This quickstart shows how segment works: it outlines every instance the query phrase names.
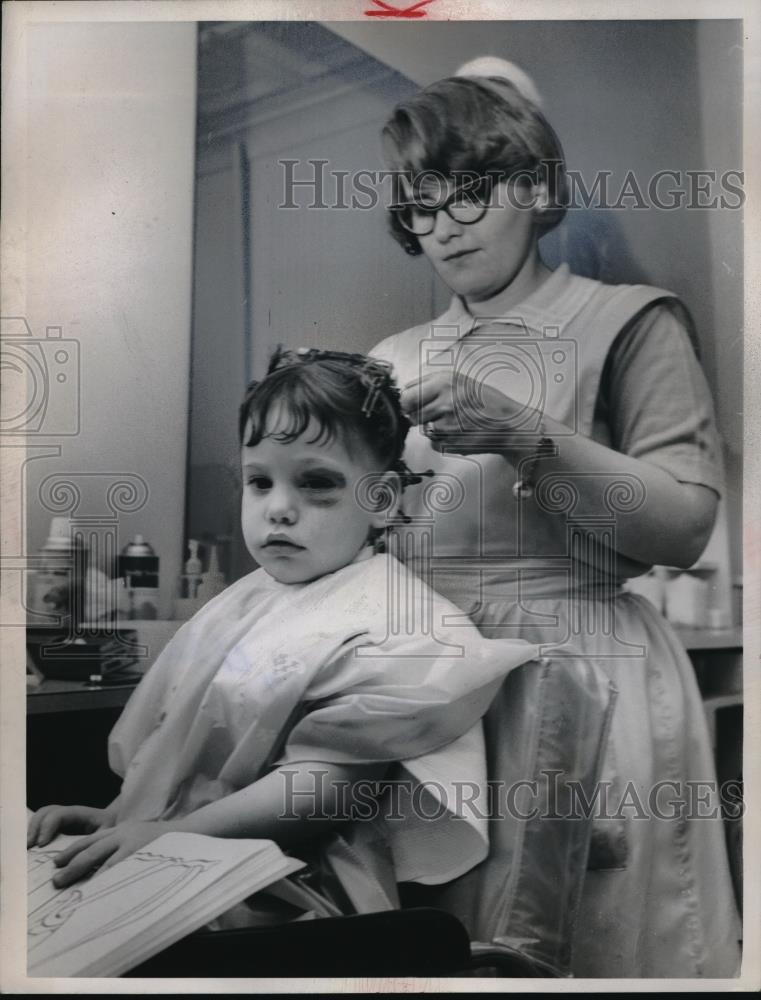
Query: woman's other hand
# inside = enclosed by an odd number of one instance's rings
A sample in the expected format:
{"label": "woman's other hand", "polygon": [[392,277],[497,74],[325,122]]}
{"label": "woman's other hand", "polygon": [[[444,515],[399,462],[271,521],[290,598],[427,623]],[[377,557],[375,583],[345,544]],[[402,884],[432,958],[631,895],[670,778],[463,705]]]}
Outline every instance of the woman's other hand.
{"label": "woman's other hand", "polygon": [[465,375],[450,371],[424,372],[421,377],[405,385],[401,395],[402,408],[412,423],[421,427],[434,449],[462,454],[504,453],[517,433],[523,438],[527,432],[540,426],[541,414],[506,395],[494,387]]}
{"label": "woman's other hand", "polygon": [[52,880],[56,888],[63,888],[101,869],[106,869],[126,858],[171,829],[171,824],[158,821],[126,821],[112,828],[101,829],[91,835],[78,840],[56,856],[55,865],[61,869]]}
{"label": "woman's other hand", "polygon": [[111,824],[108,810],[93,807],[72,805],[48,805],[36,811],[29,820],[27,838],[27,847],[46,846],[58,833],[76,833],[89,834]]}

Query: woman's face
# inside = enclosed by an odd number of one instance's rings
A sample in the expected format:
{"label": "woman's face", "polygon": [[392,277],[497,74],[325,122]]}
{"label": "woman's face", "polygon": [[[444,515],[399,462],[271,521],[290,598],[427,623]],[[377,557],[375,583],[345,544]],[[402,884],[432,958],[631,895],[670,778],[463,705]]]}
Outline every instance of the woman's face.
{"label": "woman's face", "polygon": [[[479,302],[491,298],[510,285],[526,266],[533,263],[537,253],[537,241],[530,186],[506,181],[495,186],[490,206],[478,222],[466,224],[455,221],[443,210],[437,211],[433,232],[418,238],[421,247],[438,274],[451,290],[468,301]],[[434,198],[440,200],[442,191],[438,186]]]}

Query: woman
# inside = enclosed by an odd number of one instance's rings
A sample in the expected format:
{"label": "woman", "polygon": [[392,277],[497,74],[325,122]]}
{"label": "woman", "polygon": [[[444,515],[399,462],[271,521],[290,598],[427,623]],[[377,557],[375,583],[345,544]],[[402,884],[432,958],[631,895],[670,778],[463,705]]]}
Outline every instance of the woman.
{"label": "woman", "polygon": [[[573,939],[573,973],[578,976],[733,976],[739,971],[738,929],[720,818],[684,819],[677,801],[688,797],[690,781],[711,782],[714,771],[701,703],[690,662],[673,633],[648,602],[621,591],[621,582],[656,564],[690,567],[709,539],[722,486],[719,447],[709,393],[694,352],[691,322],[680,302],[668,292],[643,286],[610,286],[572,275],[565,265],[551,273],[541,259],[537,240],[563,218],[566,191],[562,147],[536,104],[510,80],[475,66],[429,87],[396,108],[383,133],[387,157],[398,178],[399,197],[390,214],[392,234],[409,255],[424,254],[455,296],[443,317],[384,340],[373,353],[393,363],[413,425],[404,458],[413,470],[431,468],[449,493],[437,510],[423,484],[404,497],[412,531],[429,534],[432,558],[411,557],[418,567],[430,566],[431,584],[464,610],[487,635],[511,635],[539,643],[554,661],[577,653],[603,668],[619,691],[603,767],[606,816],[597,816]],[[496,705],[492,717],[493,761],[509,736],[510,705]],[[494,921],[482,913],[469,923],[481,940],[496,932]],[[477,898],[487,887],[472,878],[463,893]]]}

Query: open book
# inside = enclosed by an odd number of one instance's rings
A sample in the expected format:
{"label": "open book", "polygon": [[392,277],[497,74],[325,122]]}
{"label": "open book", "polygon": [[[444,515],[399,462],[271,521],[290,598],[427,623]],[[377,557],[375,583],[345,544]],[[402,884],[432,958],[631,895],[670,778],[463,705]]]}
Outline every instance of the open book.
{"label": "open book", "polygon": [[61,836],[44,847],[32,847],[28,852],[28,972],[29,976],[93,977],[118,976],[205,924],[245,898],[303,867],[303,862],[286,857],[273,841],[224,839],[184,833],[165,834],[121,862],[61,891],[52,885],[55,855],[79,837]]}

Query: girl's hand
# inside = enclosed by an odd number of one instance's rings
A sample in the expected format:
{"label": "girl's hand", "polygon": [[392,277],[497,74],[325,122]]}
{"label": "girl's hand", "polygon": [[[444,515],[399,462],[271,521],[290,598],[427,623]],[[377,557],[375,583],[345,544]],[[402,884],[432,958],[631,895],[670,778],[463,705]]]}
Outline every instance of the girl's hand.
{"label": "girl's hand", "polygon": [[111,824],[107,809],[73,805],[69,806],[50,805],[41,808],[31,816],[28,824],[27,847],[47,845],[60,832],[78,833],[91,833]]}
{"label": "girl's hand", "polygon": [[102,829],[92,835],[79,839],[55,858],[55,865],[63,869],[53,878],[53,883],[56,888],[63,888],[91,874],[98,869],[106,869],[122,860],[163,834],[174,828],[172,824],[159,821],[127,821],[109,829]]}
{"label": "girl's hand", "polygon": [[540,425],[539,414],[535,414],[536,420],[528,419],[534,412],[493,387],[456,372],[426,372],[418,379],[404,387],[401,396],[402,408],[412,423],[421,426],[434,449],[463,454],[504,453],[512,434],[525,435],[527,429]]}

